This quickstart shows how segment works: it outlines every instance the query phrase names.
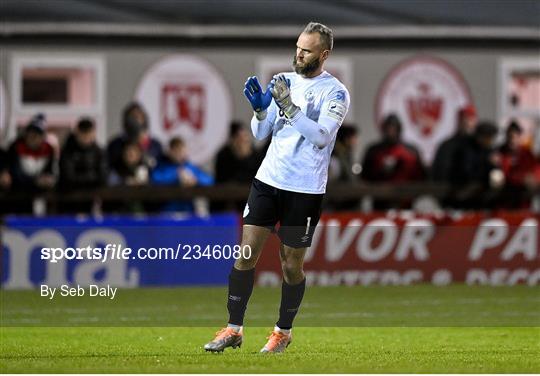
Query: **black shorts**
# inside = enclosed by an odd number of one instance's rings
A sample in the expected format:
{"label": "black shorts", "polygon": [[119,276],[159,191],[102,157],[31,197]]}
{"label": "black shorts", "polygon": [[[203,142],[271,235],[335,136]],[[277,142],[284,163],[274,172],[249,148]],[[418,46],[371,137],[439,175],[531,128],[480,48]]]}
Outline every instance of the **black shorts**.
{"label": "black shorts", "polygon": [[293,192],[279,189],[254,179],[243,215],[244,219],[244,224],[253,225],[274,229],[275,226],[279,221],[280,227],[277,233],[283,244],[295,248],[302,248],[311,246],[313,234],[320,217],[323,198],[325,194],[312,194]]}

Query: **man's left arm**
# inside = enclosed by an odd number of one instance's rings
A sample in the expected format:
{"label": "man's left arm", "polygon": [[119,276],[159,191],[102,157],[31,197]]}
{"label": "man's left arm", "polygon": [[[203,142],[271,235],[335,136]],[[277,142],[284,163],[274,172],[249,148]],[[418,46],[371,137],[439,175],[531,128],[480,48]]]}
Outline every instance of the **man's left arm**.
{"label": "man's left arm", "polygon": [[321,149],[327,146],[336,134],[344,119],[348,110],[350,100],[347,92],[342,89],[331,91],[329,95],[324,99],[319,117],[318,122],[313,121],[300,111],[299,107],[292,103],[289,86],[284,78],[277,77],[275,86],[272,90],[272,94],[277,104],[289,120],[291,125],[309,141]]}

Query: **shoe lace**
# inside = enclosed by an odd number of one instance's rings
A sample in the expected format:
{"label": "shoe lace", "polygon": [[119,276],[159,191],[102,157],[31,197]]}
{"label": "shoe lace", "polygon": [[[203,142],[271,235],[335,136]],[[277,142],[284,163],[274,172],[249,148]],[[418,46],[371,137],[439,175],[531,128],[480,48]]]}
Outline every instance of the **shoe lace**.
{"label": "shoe lace", "polygon": [[273,331],[267,339],[268,339],[267,347],[269,348],[273,348],[277,346],[284,340],[288,337],[287,334],[276,331]]}
{"label": "shoe lace", "polygon": [[227,327],[223,328],[214,334],[217,336],[216,337],[215,340],[220,340],[232,334],[236,334],[236,333],[233,328]]}

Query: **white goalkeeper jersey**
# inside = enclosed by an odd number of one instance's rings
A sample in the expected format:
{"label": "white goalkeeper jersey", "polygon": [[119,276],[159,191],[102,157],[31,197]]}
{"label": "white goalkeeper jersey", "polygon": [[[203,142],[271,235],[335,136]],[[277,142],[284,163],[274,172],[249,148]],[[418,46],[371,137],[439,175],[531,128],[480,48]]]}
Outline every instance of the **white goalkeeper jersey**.
{"label": "white goalkeeper jersey", "polygon": [[260,140],[271,134],[272,138],[268,151],[256,175],[257,179],[276,188],[301,193],[320,194],[325,193],[328,176],[328,171],[331,155],[336,139],[337,132],[345,117],[349,107],[350,100],[348,91],[340,81],[324,70],[319,76],[312,78],[305,78],[293,72],[283,73],[291,82],[291,97],[294,104],[300,107],[302,113],[316,124],[309,122],[314,127],[324,127],[330,135],[330,142],[325,146],[320,148],[304,137],[280,111],[273,99],[267,111],[267,117],[261,122],[253,115],[251,126],[254,136]]}

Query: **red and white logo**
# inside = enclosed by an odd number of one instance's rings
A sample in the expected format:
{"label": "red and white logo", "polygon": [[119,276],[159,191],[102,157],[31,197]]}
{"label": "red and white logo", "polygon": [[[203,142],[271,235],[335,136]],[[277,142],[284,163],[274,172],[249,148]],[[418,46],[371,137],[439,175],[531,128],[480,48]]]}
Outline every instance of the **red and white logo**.
{"label": "red and white logo", "polygon": [[186,126],[191,127],[196,131],[202,131],[205,113],[205,109],[204,105],[206,100],[204,87],[200,85],[167,84],[162,87],[161,96],[161,111],[163,126],[166,131],[170,131],[177,127]]}
{"label": "red and white logo", "polygon": [[391,113],[398,114],[403,124],[403,140],[417,146],[425,163],[431,163],[438,145],[454,132],[457,120],[457,111],[464,106],[472,103],[470,91],[467,84],[460,73],[446,61],[438,58],[426,56],[417,56],[403,61],[393,68],[384,80],[377,94],[375,113],[377,125],[383,118]]}
{"label": "red and white logo", "polygon": [[165,145],[174,136],[182,137],[186,141],[189,157],[192,162],[199,164],[204,164],[213,158],[219,149],[227,140],[232,111],[231,97],[227,86],[220,73],[206,61],[193,55],[172,55],[157,62],[146,72],[138,86],[135,97],[147,110],[149,118],[151,134],[158,139]]}

